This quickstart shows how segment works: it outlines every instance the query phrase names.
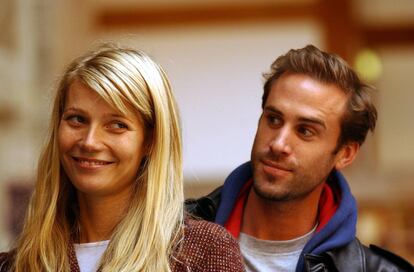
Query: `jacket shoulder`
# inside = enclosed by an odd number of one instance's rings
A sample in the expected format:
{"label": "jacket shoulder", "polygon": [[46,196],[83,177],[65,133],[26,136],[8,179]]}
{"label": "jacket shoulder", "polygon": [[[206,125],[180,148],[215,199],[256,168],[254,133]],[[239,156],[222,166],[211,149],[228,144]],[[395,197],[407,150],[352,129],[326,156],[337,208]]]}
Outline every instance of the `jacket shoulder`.
{"label": "jacket shoulder", "polygon": [[370,271],[395,271],[414,272],[414,267],[406,260],[394,253],[382,248],[375,245],[371,245],[368,247],[363,246],[366,256],[367,270]]}
{"label": "jacket shoulder", "polygon": [[233,237],[225,228],[219,225],[214,223],[201,220],[191,219],[187,219],[185,224],[184,239],[185,244],[192,245],[197,245],[201,251],[202,249],[204,254],[209,254],[212,252],[220,252],[230,251],[235,254],[239,254],[239,249],[237,241]]}
{"label": "jacket shoulder", "polygon": [[202,220],[186,219],[184,233],[184,239],[181,244],[176,260],[173,271],[185,271],[189,268],[193,271],[224,271],[235,272],[244,271],[242,259],[237,242],[224,228],[216,224]]}
{"label": "jacket shoulder", "polygon": [[192,216],[196,218],[200,218],[209,221],[214,222],[218,207],[219,207],[221,199],[221,192],[223,186],[220,186],[213,191],[207,195],[197,199],[187,199],[185,202],[185,208],[188,213]]}
{"label": "jacket shoulder", "polygon": [[342,247],[326,252],[327,254],[338,271],[351,271],[372,272],[376,271],[389,272],[414,272],[414,269],[412,265],[401,257],[391,252],[376,246],[372,245],[369,247],[364,246],[356,237],[352,242]]}

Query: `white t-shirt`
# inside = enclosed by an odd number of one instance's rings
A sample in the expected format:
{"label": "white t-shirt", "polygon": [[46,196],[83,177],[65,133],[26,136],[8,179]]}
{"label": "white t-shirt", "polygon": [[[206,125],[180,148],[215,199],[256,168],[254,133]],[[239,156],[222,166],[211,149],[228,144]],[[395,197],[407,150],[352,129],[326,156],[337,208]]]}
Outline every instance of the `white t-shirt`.
{"label": "white t-shirt", "polygon": [[81,272],[96,272],[101,258],[109,243],[109,239],[105,241],[94,242],[90,243],[74,244],[74,247],[77,259]]}
{"label": "white t-shirt", "polygon": [[240,249],[245,262],[246,272],[264,272],[268,271],[289,272],[294,272],[302,250],[306,244],[311,238],[316,228],[316,226],[312,231],[300,237],[291,240],[279,241],[260,240],[248,235],[244,233],[240,233],[239,240]]}

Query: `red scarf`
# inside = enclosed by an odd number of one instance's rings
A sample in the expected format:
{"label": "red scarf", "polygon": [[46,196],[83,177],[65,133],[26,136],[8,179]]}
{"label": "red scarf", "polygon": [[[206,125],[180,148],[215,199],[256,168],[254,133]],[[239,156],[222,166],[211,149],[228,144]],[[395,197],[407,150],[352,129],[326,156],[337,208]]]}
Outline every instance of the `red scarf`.
{"label": "red scarf", "polygon": [[[253,183],[251,178],[242,188],[239,194],[233,209],[227,221],[224,226],[235,238],[239,237],[245,204],[249,193]],[[333,189],[326,183],[325,183],[321,193],[318,210],[318,220],[319,224],[316,230],[317,232],[323,228],[329,221],[337,209],[339,204],[338,197],[334,193]]]}

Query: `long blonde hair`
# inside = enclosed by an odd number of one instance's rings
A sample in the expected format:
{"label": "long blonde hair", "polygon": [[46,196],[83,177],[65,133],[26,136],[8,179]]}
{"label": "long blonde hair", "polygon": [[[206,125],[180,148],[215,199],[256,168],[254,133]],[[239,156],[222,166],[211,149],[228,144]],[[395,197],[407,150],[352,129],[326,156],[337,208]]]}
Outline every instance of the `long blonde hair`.
{"label": "long blonde hair", "polygon": [[74,80],[79,80],[95,91],[109,104],[123,113],[127,106],[132,106],[143,119],[146,129],[151,130],[152,143],[149,153],[145,159],[139,175],[135,193],[125,216],[117,226],[112,234],[110,243],[101,260],[101,271],[170,271],[169,263],[177,241],[181,239],[183,219],[183,194],[181,134],[177,109],[168,79],[162,68],[144,53],[136,50],[106,45],[73,61],[64,74],[60,82],[54,102],[49,131],[43,151],[39,159],[36,185],[26,216],[22,233],[18,241],[13,267],[16,272],[25,271],[69,271],[68,249],[75,231],[78,211],[75,189],[69,181],[60,164],[57,133],[64,106],[67,91]]}

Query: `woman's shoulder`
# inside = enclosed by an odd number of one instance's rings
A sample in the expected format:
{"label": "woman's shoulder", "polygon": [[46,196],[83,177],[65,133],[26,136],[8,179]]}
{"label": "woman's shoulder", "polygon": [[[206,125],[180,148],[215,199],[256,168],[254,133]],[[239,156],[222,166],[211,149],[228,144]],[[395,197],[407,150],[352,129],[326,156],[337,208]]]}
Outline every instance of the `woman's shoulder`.
{"label": "woman's shoulder", "polygon": [[[240,252],[237,241],[221,226],[207,221],[191,219],[185,219],[184,239],[181,244],[179,258],[184,266],[191,267],[192,271],[228,271],[235,272],[244,271],[244,269]],[[180,269],[172,271],[181,271]]]}
{"label": "woman's shoulder", "polygon": [[203,220],[189,218],[185,220],[185,238],[188,239],[195,240],[199,239],[205,242],[205,239],[209,239],[210,243],[215,241],[220,244],[226,242],[232,244],[237,244],[237,243],[231,234],[223,227],[217,224]]}

